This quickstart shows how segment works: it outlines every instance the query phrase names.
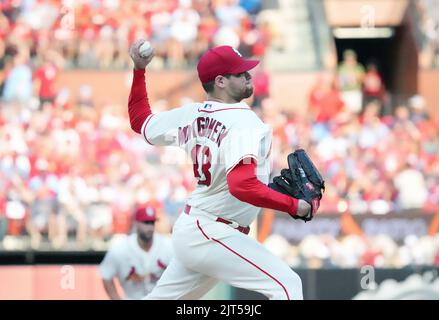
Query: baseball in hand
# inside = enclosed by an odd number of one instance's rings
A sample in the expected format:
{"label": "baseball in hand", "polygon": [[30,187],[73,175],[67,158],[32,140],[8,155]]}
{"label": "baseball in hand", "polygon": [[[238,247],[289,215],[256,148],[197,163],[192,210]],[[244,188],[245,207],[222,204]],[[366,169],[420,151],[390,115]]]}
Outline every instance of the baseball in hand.
{"label": "baseball in hand", "polygon": [[142,58],[146,58],[151,54],[153,49],[149,41],[145,41],[139,48],[139,54]]}

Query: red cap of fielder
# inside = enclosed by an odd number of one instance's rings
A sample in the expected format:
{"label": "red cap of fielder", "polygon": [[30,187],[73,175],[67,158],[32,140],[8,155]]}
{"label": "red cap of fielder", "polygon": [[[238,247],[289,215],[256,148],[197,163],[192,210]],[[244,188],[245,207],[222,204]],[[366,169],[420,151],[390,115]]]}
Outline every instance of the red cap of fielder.
{"label": "red cap of fielder", "polygon": [[135,221],[140,222],[152,222],[156,221],[156,209],[151,206],[141,206],[143,207],[139,207],[135,212]]}
{"label": "red cap of fielder", "polygon": [[200,59],[197,66],[198,75],[201,82],[206,83],[214,80],[218,75],[237,74],[248,71],[254,68],[259,62],[258,60],[247,60],[241,57],[243,56],[238,51],[230,46],[218,46],[207,51]]}

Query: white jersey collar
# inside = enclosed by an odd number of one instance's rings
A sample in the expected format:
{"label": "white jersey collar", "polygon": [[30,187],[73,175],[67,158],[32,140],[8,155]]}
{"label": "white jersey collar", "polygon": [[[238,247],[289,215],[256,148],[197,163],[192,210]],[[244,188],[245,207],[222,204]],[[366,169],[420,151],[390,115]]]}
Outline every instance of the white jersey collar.
{"label": "white jersey collar", "polygon": [[223,103],[218,101],[212,100],[205,100],[202,104],[202,105],[199,109],[200,111],[204,111],[209,112],[222,110],[231,109],[246,109],[250,110],[250,108],[247,103],[243,102],[233,103],[234,104],[227,103]]}

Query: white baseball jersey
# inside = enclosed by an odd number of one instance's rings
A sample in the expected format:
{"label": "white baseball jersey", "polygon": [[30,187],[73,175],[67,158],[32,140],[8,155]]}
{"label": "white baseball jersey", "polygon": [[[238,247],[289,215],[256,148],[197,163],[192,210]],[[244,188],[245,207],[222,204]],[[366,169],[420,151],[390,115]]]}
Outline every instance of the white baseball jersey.
{"label": "white baseball jersey", "polygon": [[152,290],[160,276],[169,264],[173,254],[171,239],[166,238],[162,235],[155,233],[153,237],[153,244],[148,252],[144,251],[139,245],[137,239],[137,234],[133,233],[125,238],[119,240],[110,247],[99,267],[100,273],[103,279],[110,280],[117,277],[125,293],[125,299],[139,299],[143,297]]}
{"label": "white baseball jersey", "polygon": [[193,163],[194,174],[198,181],[196,188],[188,200],[187,204],[204,212],[236,222],[240,225],[249,226],[261,209],[237,199],[230,194],[226,178],[228,173],[244,158],[250,157],[257,160],[257,177],[262,183],[268,184],[271,166],[269,159],[271,144],[271,128],[262,122],[246,103],[226,104],[213,101],[206,101],[202,103],[192,103],[172,110],[151,115],[144,122],[141,132],[145,140],[150,144],[156,145],[177,146],[184,149],[191,158]]}
{"label": "white baseball jersey", "polygon": [[230,194],[227,182],[227,175],[242,159],[247,157],[256,159],[258,164],[256,175],[261,182],[268,183],[271,164],[268,160],[271,146],[271,131],[245,103],[228,104],[206,101],[202,103],[194,103],[180,108],[150,116],[144,123],[141,131],[146,141],[153,144],[178,146],[184,149],[192,159],[197,186],[187,202],[191,207],[189,214],[180,214],[173,227],[172,239],[175,252],[175,256],[153,290],[144,299],[199,299],[213,287],[218,280],[223,281],[232,286],[260,292],[271,299],[303,299],[301,279],[287,264],[249,236],[229,224],[217,222],[216,216],[235,222],[242,226],[249,226],[261,209],[237,199]]}

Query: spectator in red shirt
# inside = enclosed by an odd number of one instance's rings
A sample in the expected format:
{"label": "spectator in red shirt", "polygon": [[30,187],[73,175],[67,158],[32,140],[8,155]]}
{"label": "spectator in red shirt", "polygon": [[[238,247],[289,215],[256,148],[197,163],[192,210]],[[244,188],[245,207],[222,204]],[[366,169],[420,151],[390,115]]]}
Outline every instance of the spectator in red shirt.
{"label": "spectator in red shirt", "polygon": [[41,66],[34,72],[34,81],[38,96],[40,100],[40,109],[46,103],[54,104],[57,91],[56,90],[56,82],[59,71],[58,67],[52,61],[49,57],[48,53],[43,56],[43,62]]}
{"label": "spectator in red shirt", "polygon": [[253,108],[260,108],[262,100],[269,97],[270,83],[270,77],[267,71],[266,71],[260,67],[257,67],[257,68],[254,75],[253,74],[254,92],[254,97],[252,105]]}
{"label": "spectator in red shirt", "polygon": [[311,91],[309,98],[309,106],[311,111],[314,115],[315,121],[320,122],[328,122],[332,119],[343,110],[344,104],[341,98],[340,93],[338,89],[334,80],[331,81],[323,79],[319,79],[315,86]]}
{"label": "spectator in red shirt", "polygon": [[383,105],[385,96],[385,87],[384,82],[379,72],[376,64],[370,63],[367,67],[367,71],[363,80],[363,93],[364,101],[363,106],[367,105],[370,101],[376,100],[380,101]]}

